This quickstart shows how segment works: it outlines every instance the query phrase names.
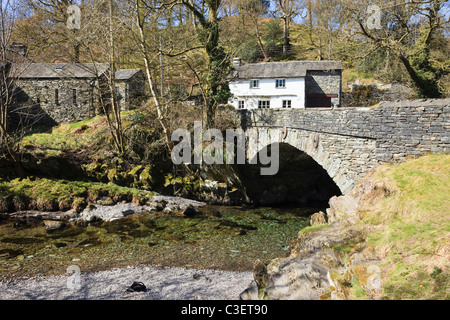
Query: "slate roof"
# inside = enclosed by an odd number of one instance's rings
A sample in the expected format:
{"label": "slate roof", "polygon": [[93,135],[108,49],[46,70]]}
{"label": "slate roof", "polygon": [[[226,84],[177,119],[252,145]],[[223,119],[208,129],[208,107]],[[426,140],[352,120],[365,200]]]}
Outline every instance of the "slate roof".
{"label": "slate roof", "polygon": [[95,78],[105,73],[109,68],[109,63],[79,63],[69,64],[47,63],[13,63],[13,71],[16,76],[21,79],[32,78],[36,79],[51,78]]}
{"label": "slate roof", "polygon": [[118,69],[120,70],[116,70],[115,77],[116,80],[127,80],[129,79],[142,70],[140,69]]}
{"label": "slate roof", "polygon": [[339,70],[343,69],[340,61],[288,61],[286,62],[272,62],[248,64],[243,64],[239,66],[235,66],[230,75],[230,80],[239,80],[265,78],[290,78],[305,77],[308,70],[309,71],[316,71]]}

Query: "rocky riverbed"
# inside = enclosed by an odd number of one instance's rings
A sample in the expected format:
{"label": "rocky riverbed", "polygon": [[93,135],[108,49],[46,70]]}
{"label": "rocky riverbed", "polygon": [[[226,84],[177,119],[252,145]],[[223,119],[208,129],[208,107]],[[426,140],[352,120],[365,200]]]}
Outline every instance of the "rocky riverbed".
{"label": "rocky riverbed", "polygon": [[[199,270],[180,268],[167,268],[147,265],[143,266],[129,267],[89,273],[80,272],[79,274],[69,273],[56,276],[33,278],[21,281],[6,281],[0,282],[0,300],[14,299],[29,300],[43,299],[47,300],[78,299],[101,300],[189,300],[198,299],[219,300],[238,299],[240,293],[252,280],[252,272],[232,272],[213,270]],[[134,281],[141,282],[146,286],[146,290],[141,292],[126,292]]]}
{"label": "rocky riverbed", "polygon": [[309,217],[318,208],[282,208],[213,206],[196,201],[175,197],[155,196],[151,203],[142,206],[129,203],[121,203],[110,206],[95,204],[78,213],[74,212],[45,213],[41,212],[23,212],[4,215],[0,225],[0,275],[5,280],[16,280],[39,276],[52,276],[64,274],[69,266],[78,265],[83,273],[103,271],[130,266],[155,265],[185,268],[190,270],[203,269],[239,272],[251,272],[254,262],[259,259],[267,263],[273,258],[285,255],[287,246],[290,240],[296,237],[298,231],[309,225]]}

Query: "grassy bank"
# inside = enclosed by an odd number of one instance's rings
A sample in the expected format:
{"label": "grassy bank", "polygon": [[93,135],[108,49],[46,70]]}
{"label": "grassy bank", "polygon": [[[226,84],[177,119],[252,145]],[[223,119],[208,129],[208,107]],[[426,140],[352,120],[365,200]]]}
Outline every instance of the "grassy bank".
{"label": "grassy bank", "polygon": [[[429,155],[397,164],[388,164],[381,166],[368,178],[374,187],[372,191],[363,201],[360,207],[360,211],[362,218],[361,224],[371,227],[367,237],[367,245],[374,250],[381,259],[381,272],[383,287],[383,296],[392,299],[450,299],[450,286],[449,282],[450,268],[450,155]],[[353,298],[362,297],[360,287],[355,285],[353,289]]]}
{"label": "grassy bank", "polygon": [[21,147],[32,153],[37,154],[42,157],[55,156],[62,156],[67,150],[77,151],[92,147],[100,146],[108,137],[106,117],[102,116],[93,117],[95,118],[73,123],[64,123],[54,127],[45,129],[44,131],[38,130],[27,135],[21,140]]}

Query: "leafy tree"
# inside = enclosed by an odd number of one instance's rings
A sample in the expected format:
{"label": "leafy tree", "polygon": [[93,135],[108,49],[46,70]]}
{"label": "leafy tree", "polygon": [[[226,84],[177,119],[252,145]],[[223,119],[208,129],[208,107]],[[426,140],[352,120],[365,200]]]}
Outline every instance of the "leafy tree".
{"label": "leafy tree", "polygon": [[203,96],[205,111],[205,120],[204,124],[205,128],[210,128],[214,126],[214,122],[215,112],[218,104],[222,102],[226,102],[230,95],[230,93],[226,78],[231,70],[231,58],[219,40],[220,36],[219,19],[219,14],[222,2],[221,0],[203,0],[198,2],[187,0],[179,0],[179,4],[185,6],[194,16],[198,24],[195,29],[198,40],[204,49],[205,70],[205,74],[203,78]]}
{"label": "leafy tree", "polygon": [[287,51],[285,51],[283,36],[284,32],[282,26],[281,28],[280,20],[275,18],[266,23],[264,27],[264,31],[262,39],[265,43],[267,50],[271,56],[276,56],[282,54],[284,59],[286,57]]}
{"label": "leafy tree", "polygon": [[[443,15],[444,2],[439,0],[425,0],[421,1],[403,1],[387,7],[382,1],[373,1],[369,3],[378,4],[383,15],[381,21],[381,28],[372,28],[367,23],[367,7],[359,1],[349,3],[348,9],[360,30],[353,35],[363,35],[368,41],[366,51],[368,55],[380,48],[389,52],[401,62],[411,81],[417,89],[420,96],[437,98],[442,96],[439,86],[439,81],[448,71],[448,65],[441,65],[434,63],[431,54],[431,48],[432,42],[444,24],[448,23],[448,18]],[[365,4],[369,4],[366,0]]]}

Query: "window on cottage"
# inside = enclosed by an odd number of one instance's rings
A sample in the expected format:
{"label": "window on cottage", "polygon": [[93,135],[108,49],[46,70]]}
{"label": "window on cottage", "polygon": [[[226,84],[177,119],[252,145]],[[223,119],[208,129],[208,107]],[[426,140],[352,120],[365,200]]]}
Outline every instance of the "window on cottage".
{"label": "window on cottage", "polygon": [[72,89],[72,102],[73,104],[77,104],[77,96],[76,89]]}
{"label": "window on cottage", "polygon": [[59,89],[55,89],[55,104],[59,104]]}
{"label": "window on cottage", "polygon": [[286,79],[276,79],[276,88],[285,88],[286,81],[284,80]]}
{"label": "window on cottage", "polygon": [[238,103],[238,108],[240,109],[244,109],[244,100],[239,100]]}
{"label": "window on cottage", "polygon": [[259,80],[250,80],[250,88],[259,88]]}
{"label": "window on cottage", "polygon": [[291,108],[291,100],[283,100],[282,103],[282,107],[285,108]]}
{"label": "window on cottage", "polygon": [[270,100],[259,100],[258,103],[258,108],[270,108]]}

